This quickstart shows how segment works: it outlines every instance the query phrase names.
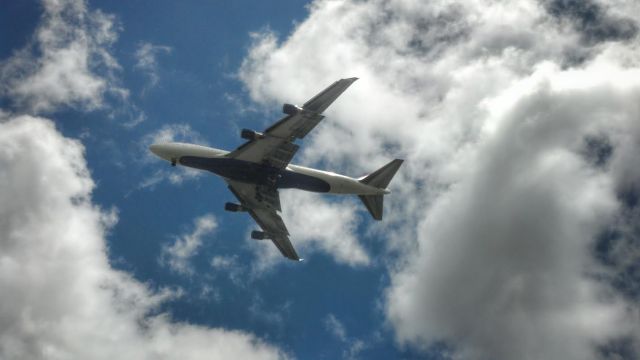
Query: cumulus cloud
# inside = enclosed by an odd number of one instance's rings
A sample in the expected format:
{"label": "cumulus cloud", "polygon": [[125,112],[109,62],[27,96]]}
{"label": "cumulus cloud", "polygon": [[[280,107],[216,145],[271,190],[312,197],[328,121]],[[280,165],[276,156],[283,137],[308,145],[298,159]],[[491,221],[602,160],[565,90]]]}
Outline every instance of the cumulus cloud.
{"label": "cumulus cloud", "polygon": [[[168,359],[252,358],[269,359],[284,357],[282,352],[247,333],[171,322],[170,314],[158,313],[158,305],[180,294],[167,290],[153,291],[124,272],[114,270],[109,264],[105,239],[108,229],[118,219],[114,211],[104,211],[92,203],[91,192],[94,186],[84,158],[81,142],[63,137],[49,120],[28,116],[11,117],[5,114],[0,123],[0,164],[2,168],[0,200],[0,288],[3,292],[0,307],[0,357],[10,359],[110,359],[115,358],[148,359],[161,357]],[[45,153],[48,161],[41,161]]]}
{"label": "cumulus cloud", "polygon": [[376,231],[386,242],[390,284],[384,292],[384,311],[400,345],[423,349],[445,342],[457,359],[592,359],[604,356],[624,356],[617,343],[629,344],[624,351],[640,352],[637,296],[633,292],[640,280],[628,265],[638,259],[637,200],[639,181],[637,154],[639,140],[640,62],[638,36],[637,2],[619,0],[608,5],[596,0],[587,2],[563,1],[431,1],[315,1],[308,17],[283,41],[269,31],[254,34],[254,42],[238,74],[252,99],[268,107],[284,101],[301,102],[338,78],[356,76],[360,79],[327,112],[328,118],[306,139],[301,161],[310,164],[323,164],[348,173],[364,173],[392,157],[405,157],[407,161],[390,186],[394,192],[386,199],[385,222]]}
{"label": "cumulus cloud", "polygon": [[145,91],[156,86],[160,80],[160,76],[158,74],[158,65],[157,56],[163,53],[167,54],[172,52],[172,47],[161,45],[156,45],[146,42],[139,44],[139,46],[135,53],[136,61],[137,61],[135,67],[144,72],[148,78],[149,82],[145,88]]}
{"label": "cumulus cloud", "polygon": [[320,195],[294,191],[282,191],[282,198],[285,208],[283,216],[297,247],[304,251],[311,251],[317,248],[332,255],[337,262],[356,266],[369,264],[370,260],[366,251],[358,242],[355,235],[357,216],[354,208],[361,205],[351,201],[344,201],[333,203],[319,201]]}
{"label": "cumulus cloud", "polygon": [[[453,189],[439,197],[419,226],[422,237],[418,256],[411,258],[409,265],[395,275],[387,296],[387,313],[403,341],[421,343],[440,338],[460,338],[466,345],[462,353],[469,358],[509,358],[518,353],[523,358],[565,358],[586,359],[594,357],[592,343],[621,335],[631,327],[623,321],[627,314],[623,303],[585,273],[597,271],[599,267],[588,253],[599,232],[612,221],[618,208],[612,178],[588,166],[571,147],[589,132],[583,126],[597,126],[598,120],[577,113],[616,113],[617,99],[603,97],[603,93],[592,95],[561,91],[531,89],[535,93],[518,100],[517,106],[503,116],[501,130],[477,148],[472,160],[475,165]],[[487,332],[487,328],[504,330],[497,333]]]}
{"label": "cumulus cloud", "polygon": [[613,4],[602,3],[598,1],[590,0],[584,0],[580,1],[572,0],[546,0],[544,4],[548,12],[552,15],[561,20],[566,20],[581,34],[583,39],[586,43],[591,44],[612,40],[629,40],[636,36],[638,32],[638,25],[635,20],[624,15],[617,15],[612,13],[609,8]]}
{"label": "cumulus cloud", "polygon": [[116,41],[118,34],[118,27],[114,17],[97,10],[89,10],[83,0],[43,0],[42,4],[44,9],[44,14],[31,42],[0,64],[0,94],[9,97],[16,109],[32,114],[52,111],[60,106],[67,106],[90,110],[104,107],[104,99],[107,94],[120,98],[127,98],[128,91],[118,86],[112,73],[121,67],[109,51],[111,45]]}
{"label": "cumulus cloud", "polygon": [[161,263],[167,265],[173,271],[184,274],[192,274],[193,270],[189,262],[191,258],[195,255],[201,246],[203,237],[214,232],[218,225],[215,217],[211,214],[206,214],[194,220],[194,227],[192,232],[176,237],[175,242],[171,244],[164,244],[161,256]]}

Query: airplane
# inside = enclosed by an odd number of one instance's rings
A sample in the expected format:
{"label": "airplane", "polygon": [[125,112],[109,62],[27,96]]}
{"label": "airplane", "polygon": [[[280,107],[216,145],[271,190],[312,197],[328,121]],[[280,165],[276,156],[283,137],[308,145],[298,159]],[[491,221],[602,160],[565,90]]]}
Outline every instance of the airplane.
{"label": "airplane", "polygon": [[225,210],[232,212],[248,212],[262,230],[252,231],[251,238],[257,240],[270,239],[284,256],[292,260],[301,261],[290,241],[288,230],[279,214],[281,207],[278,190],[291,188],[321,193],[344,194],[357,194],[375,220],[381,220],[383,213],[383,196],[391,192],[386,188],[404,160],[395,159],[368,175],[359,178],[355,178],[289,163],[300,146],[294,143],[296,139],[302,139],[325,117],[321,115],[357,78],[339,79],[305,103],[301,107],[290,104],[283,104],[284,117],[261,133],[248,129],[242,129],[240,135],[246,142],[231,152],[199,145],[174,142],[153,144],[149,149],[155,155],[170,162],[172,166],[180,165],[208,171],[222,177],[240,203],[226,202]]}

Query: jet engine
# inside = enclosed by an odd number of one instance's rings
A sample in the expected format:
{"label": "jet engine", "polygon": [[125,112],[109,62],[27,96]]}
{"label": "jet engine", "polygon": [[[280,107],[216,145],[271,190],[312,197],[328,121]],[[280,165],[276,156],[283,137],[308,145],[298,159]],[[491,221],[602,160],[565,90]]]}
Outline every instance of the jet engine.
{"label": "jet engine", "polygon": [[259,139],[264,137],[265,136],[261,133],[248,129],[242,129],[241,132],[241,138],[252,141],[253,140]]}
{"label": "jet engine", "polygon": [[235,212],[237,212],[246,211],[246,210],[242,205],[229,202],[226,202],[224,207],[226,211]]}
{"label": "jet engine", "polygon": [[284,104],[283,107],[283,113],[284,113],[292,116],[303,110],[301,108],[295,105],[289,104]]}
{"label": "jet engine", "polygon": [[256,230],[251,232],[251,238],[255,240],[262,240],[269,239],[270,237],[268,233]]}

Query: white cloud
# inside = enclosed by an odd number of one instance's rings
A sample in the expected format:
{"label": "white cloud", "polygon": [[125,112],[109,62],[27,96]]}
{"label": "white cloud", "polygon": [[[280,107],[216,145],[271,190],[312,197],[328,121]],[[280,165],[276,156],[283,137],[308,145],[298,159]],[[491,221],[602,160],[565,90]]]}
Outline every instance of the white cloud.
{"label": "white cloud", "polygon": [[244,269],[243,264],[239,263],[237,255],[230,256],[226,256],[216,255],[210,261],[211,268],[215,270],[215,275],[222,273],[228,276],[228,277],[236,286],[240,286],[244,287],[245,283],[243,277],[244,273]]}
{"label": "white cloud", "polygon": [[150,81],[145,88],[145,91],[156,86],[160,79],[158,72],[158,63],[157,58],[158,54],[164,53],[166,54],[171,53],[172,49],[171,47],[162,45],[156,45],[146,42],[139,44],[139,46],[135,53],[135,56],[137,61],[135,66],[144,72]]}
{"label": "white cloud", "polygon": [[91,194],[94,184],[87,168],[81,143],[64,137],[56,131],[52,122],[45,119],[28,116],[11,117],[4,113],[0,123],[0,234],[0,287],[2,294],[0,305],[0,358],[13,359],[150,359],[155,358],[176,359],[247,358],[270,359],[285,357],[282,352],[248,333],[172,322],[168,313],[158,313],[158,306],[177,294],[168,291],[153,291],[124,272],[114,270],[109,264],[105,239],[106,233],[116,220],[115,212],[105,212],[92,203]]}
{"label": "white cloud", "polygon": [[175,238],[175,242],[171,244],[164,244],[161,256],[161,263],[166,265],[175,272],[188,275],[194,272],[189,262],[192,257],[196,255],[202,244],[202,238],[214,232],[218,225],[215,217],[211,214],[206,214],[194,220],[194,229],[189,233],[183,234]]}
{"label": "white cloud", "polygon": [[339,340],[344,342],[347,338],[345,329],[343,324],[333,314],[329,314],[325,319],[324,324],[326,329],[335,337]]}
{"label": "white cloud", "polygon": [[275,308],[267,306],[266,307],[263,299],[259,294],[255,294],[252,300],[252,303],[248,310],[252,317],[262,322],[267,323],[271,326],[273,326],[281,330],[283,327],[286,319],[290,317],[290,308],[292,303],[291,301],[287,301],[279,305]]}
{"label": "white cloud", "polygon": [[355,359],[359,358],[359,354],[366,348],[365,342],[359,339],[351,339],[347,334],[344,324],[333,314],[328,314],[324,321],[325,329],[330,333],[338,340],[348,346],[342,353],[342,359]]}
{"label": "white cloud", "polygon": [[205,143],[202,136],[191,128],[188,124],[181,123],[179,124],[165,124],[159,129],[147,135],[143,139],[143,144],[146,146],[156,143],[174,142],[178,141],[187,142],[193,142],[201,144]]}
{"label": "white cloud", "polygon": [[[254,35],[254,43],[239,73],[254,101],[270,106],[283,101],[301,103],[338,78],[361,77],[329,110],[327,119],[305,140],[302,156],[304,163],[323,163],[352,174],[365,173],[395,156],[407,159],[391,186],[393,193],[386,198],[385,222],[377,228],[387,243],[391,283],[385,291],[384,309],[400,345],[423,349],[443,341],[452,346],[456,358],[473,359],[587,359],[599,357],[599,347],[624,337],[640,352],[639,307],[601,277],[613,270],[593,258],[594,244],[603,230],[619,226],[618,218],[633,216],[625,221],[627,239],[639,235],[628,227],[636,212],[621,212],[620,193],[625,187],[638,190],[637,152],[640,141],[638,100],[640,96],[640,61],[638,38],[592,37],[586,42],[584,33],[602,24],[586,24],[574,13],[563,22],[548,14],[545,5],[534,1],[507,2],[395,1],[315,1],[309,15],[282,44],[269,32]],[[588,154],[586,138],[601,138],[614,149],[599,160]],[[609,7],[594,0],[593,5],[600,15],[591,21],[605,20],[610,27]],[[637,250],[615,259],[628,264]],[[355,224],[338,232],[350,237]],[[620,246],[637,249],[637,242],[627,241]],[[625,7],[634,7],[633,2],[623,1]]]}
{"label": "white cloud", "polygon": [[128,115],[130,119],[128,122],[125,122],[121,125],[124,127],[130,129],[135,127],[146,120],[147,119],[147,115],[136,106],[132,105],[130,108],[130,111]]}
{"label": "white cloud", "polygon": [[43,0],[44,13],[41,22],[37,28],[32,42],[0,64],[0,94],[10,97],[16,108],[29,113],[39,113],[51,111],[60,106],[68,106],[91,110],[103,107],[105,94],[109,94],[119,98],[127,98],[128,91],[118,86],[112,73],[120,68],[116,60],[109,52],[109,48],[117,39],[117,25],[114,17],[99,11],[90,11],[83,0]]}
{"label": "white cloud", "polygon": [[291,237],[300,251],[311,251],[316,248],[332,255],[337,262],[355,266],[369,264],[370,260],[368,254],[358,242],[355,235],[357,216],[354,209],[360,205],[350,201],[343,201],[335,203],[331,203],[321,200],[321,195],[314,194],[297,191],[282,191],[283,217],[291,233]]}

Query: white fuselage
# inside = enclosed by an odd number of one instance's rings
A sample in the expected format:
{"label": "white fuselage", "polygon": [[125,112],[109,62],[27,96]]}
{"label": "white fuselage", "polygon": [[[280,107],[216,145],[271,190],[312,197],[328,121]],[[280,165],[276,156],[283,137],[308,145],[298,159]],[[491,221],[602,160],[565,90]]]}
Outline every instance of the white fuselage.
{"label": "white fuselage", "polygon": [[[179,143],[171,143],[155,144],[150,146],[150,150],[156,155],[172,163],[210,171],[228,179],[253,183],[253,177],[243,177],[244,173],[249,173],[254,170],[256,164],[232,159],[227,157],[228,151],[193,144]],[[290,179],[283,188],[296,188],[310,191],[340,194],[371,195],[389,194],[388,190],[378,188],[365,184],[354,178],[338,174],[297,165],[289,164],[280,174],[285,179]],[[233,168],[233,173],[218,170],[217,165],[207,165],[220,163],[224,161],[234,161]],[[229,164],[224,164],[224,169],[230,169]],[[327,186],[316,186],[325,182]],[[197,159],[197,166],[192,160]],[[246,172],[244,169],[246,164]]]}

